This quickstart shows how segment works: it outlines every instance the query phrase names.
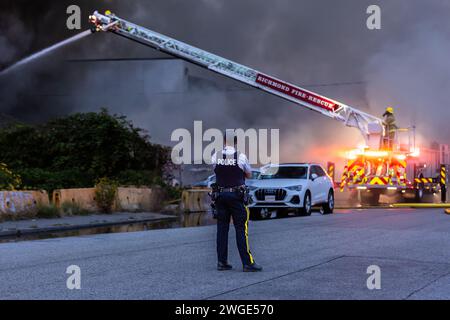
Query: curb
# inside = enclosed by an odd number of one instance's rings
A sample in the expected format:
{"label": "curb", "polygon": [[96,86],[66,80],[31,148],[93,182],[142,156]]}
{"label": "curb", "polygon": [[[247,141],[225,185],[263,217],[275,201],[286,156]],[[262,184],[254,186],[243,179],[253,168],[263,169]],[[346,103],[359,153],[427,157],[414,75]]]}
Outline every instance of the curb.
{"label": "curb", "polygon": [[33,235],[49,233],[62,232],[74,231],[93,228],[107,227],[124,225],[141,223],[150,222],[174,222],[179,218],[176,216],[168,216],[163,218],[152,218],[146,219],[132,220],[113,222],[99,223],[78,225],[62,226],[48,227],[31,229],[20,229],[16,230],[0,231],[0,239],[17,238],[28,235]]}
{"label": "curb", "polygon": [[359,206],[361,207],[355,206],[336,206],[335,209],[340,210],[350,210],[367,209],[388,209],[392,208],[391,206],[387,205],[381,205],[379,206]]}
{"label": "curb", "polygon": [[449,208],[450,210],[450,203],[399,203],[397,204],[392,204],[391,207],[396,208]]}

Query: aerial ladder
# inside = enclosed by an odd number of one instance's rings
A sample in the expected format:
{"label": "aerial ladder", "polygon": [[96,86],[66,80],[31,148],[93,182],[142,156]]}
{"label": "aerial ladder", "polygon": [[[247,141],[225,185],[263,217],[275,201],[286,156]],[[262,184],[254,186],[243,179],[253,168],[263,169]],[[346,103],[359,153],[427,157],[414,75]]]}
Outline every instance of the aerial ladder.
{"label": "aerial ladder", "polygon": [[101,15],[96,11],[90,16],[90,20],[93,25],[93,31],[108,31],[140,43],[170,55],[187,61],[194,64],[251,86],[312,110],[339,121],[350,127],[355,127],[361,132],[365,140],[368,141],[369,135],[369,123],[375,123],[381,126],[382,120],[376,117],[344,104],[281,80],[240,64],[195,47],[122,19],[108,11]]}
{"label": "aerial ladder", "polygon": [[[416,183],[407,183],[406,174],[406,159],[417,152],[409,147],[408,150],[383,150],[383,144],[384,128],[382,119],[335,100],[329,98],[243,65],[140,26],[121,18],[109,11],[102,14],[96,11],[89,17],[93,32],[111,32],[150,47],[167,54],[194,64],[294,103],[338,121],[349,127],[357,128],[365,140],[365,149],[354,152],[348,160],[340,185],[342,190],[344,185],[350,188],[371,192],[368,199],[372,202],[378,202],[380,191],[397,189],[402,190],[409,188],[416,190]],[[380,162],[367,161],[371,158],[384,159]],[[377,170],[376,166],[381,167],[381,171]]]}

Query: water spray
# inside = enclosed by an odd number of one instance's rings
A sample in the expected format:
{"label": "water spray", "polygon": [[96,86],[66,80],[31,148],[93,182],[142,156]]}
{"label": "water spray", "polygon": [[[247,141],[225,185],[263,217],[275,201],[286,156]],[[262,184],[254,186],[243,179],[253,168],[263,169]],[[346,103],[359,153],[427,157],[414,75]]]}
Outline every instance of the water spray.
{"label": "water spray", "polygon": [[10,73],[25,65],[50,53],[65,46],[75,42],[84,38],[91,34],[92,34],[92,30],[86,30],[72,37],[62,41],[49,47],[42,50],[17,62],[9,67],[0,72],[0,76],[2,76]]}

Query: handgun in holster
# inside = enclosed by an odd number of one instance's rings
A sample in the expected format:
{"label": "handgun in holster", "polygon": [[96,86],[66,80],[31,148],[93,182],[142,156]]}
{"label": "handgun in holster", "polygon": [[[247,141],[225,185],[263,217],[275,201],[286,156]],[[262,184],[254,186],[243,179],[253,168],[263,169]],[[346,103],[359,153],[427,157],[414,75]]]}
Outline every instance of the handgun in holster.
{"label": "handgun in holster", "polygon": [[210,196],[211,201],[210,205],[211,207],[211,211],[213,218],[213,219],[217,219],[217,213],[216,202],[219,196],[219,189],[217,185],[215,183],[211,185],[212,191],[207,194]]}

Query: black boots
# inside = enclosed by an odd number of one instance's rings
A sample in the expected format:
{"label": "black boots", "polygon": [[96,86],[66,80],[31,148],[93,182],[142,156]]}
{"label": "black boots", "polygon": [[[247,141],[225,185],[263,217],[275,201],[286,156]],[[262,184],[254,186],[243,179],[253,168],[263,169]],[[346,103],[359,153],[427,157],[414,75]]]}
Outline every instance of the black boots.
{"label": "black boots", "polygon": [[227,263],[218,262],[217,266],[217,270],[222,271],[230,270],[232,269],[232,265],[231,265],[226,262]]}
{"label": "black boots", "polygon": [[254,263],[250,265],[244,265],[243,267],[243,271],[246,272],[257,272],[262,271],[263,267],[255,263]]}
{"label": "black boots", "polygon": [[[262,271],[263,267],[255,263],[254,263],[250,265],[244,265],[243,267],[243,271],[246,272],[257,272]],[[217,266],[217,270],[222,271],[230,270],[232,269],[232,265],[231,265],[226,262],[227,263],[218,262]]]}

